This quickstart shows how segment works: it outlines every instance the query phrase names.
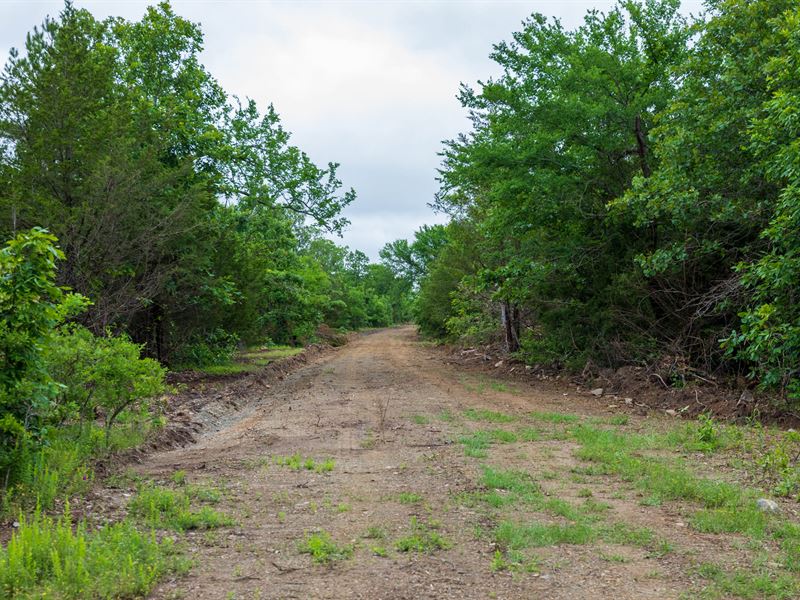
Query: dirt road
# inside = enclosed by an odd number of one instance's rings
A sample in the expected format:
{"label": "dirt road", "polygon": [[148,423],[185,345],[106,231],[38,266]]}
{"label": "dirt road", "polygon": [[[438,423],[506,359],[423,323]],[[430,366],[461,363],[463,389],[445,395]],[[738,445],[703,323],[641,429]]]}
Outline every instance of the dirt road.
{"label": "dirt road", "polygon": [[[684,524],[680,505],[645,506],[632,486],[612,476],[581,471],[576,442],[557,433],[574,418],[592,419],[598,423],[609,417],[608,403],[570,388],[502,384],[444,363],[438,352],[419,341],[411,327],[369,333],[291,373],[245,410],[229,417],[226,427],[206,434],[192,447],[151,455],[138,471],[148,477],[165,482],[177,470],[185,470],[189,482],[219,487],[225,494],[217,508],[237,519],[236,527],[187,534],[196,565],[189,575],[161,583],[153,598],[374,598],[676,598],[696,584],[691,567],[706,556],[728,555],[733,565],[742,553],[728,537],[692,533]],[[501,527],[570,523],[572,506],[596,529],[558,529],[578,536],[543,541],[531,533],[529,549]],[[341,552],[320,555],[335,560],[321,565],[299,549],[304,539],[324,531]],[[517,474],[517,484],[487,484],[487,467],[495,473]],[[639,431],[645,420],[633,416],[627,426]],[[620,530],[621,535],[593,534],[600,523],[604,532]],[[534,490],[539,500],[524,502],[525,493]],[[540,411],[540,420],[531,420],[530,411]],[[560,420],[554,412],[575,414]],[[635,532],[650,531],[644,540]]]}

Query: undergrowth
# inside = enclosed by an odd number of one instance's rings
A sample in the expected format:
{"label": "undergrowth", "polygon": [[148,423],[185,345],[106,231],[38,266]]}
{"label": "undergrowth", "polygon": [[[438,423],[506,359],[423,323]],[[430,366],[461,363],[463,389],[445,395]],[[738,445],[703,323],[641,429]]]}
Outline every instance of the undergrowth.
{"label": "undergrowth", "polygon": [[[190,503],[190,493],[184,490],[177,491],[153,486],[143,486],[129,503],[128,508],[131,516],[152,528],[161,529],[169,529],[178,531],[219,528],[233,525],[234,521],[229,517],[204,505],[198,510],[192,510]],[[194,497],[200,499],[206,495],[193,492]],[[214,503],[216,496],[212,495],[210,501]]]}
{"label": "undergrowth", "polygon": [[186,572],[190,564],[179,556],[171,539],[167,538],[158,541],[153,533],[142,533],[128,520],[110,525],[96,531],[89,531],[83,522],[73,525],[68,508],[60,519],[54,520],[36,510],[31,518],[20,517],[18,528],[5,548],[0,548],[0,588],[4,597],[10,599],[57,598],[66,600],[92,598],[130,598],[146,596],[161,577],[170,572]]}

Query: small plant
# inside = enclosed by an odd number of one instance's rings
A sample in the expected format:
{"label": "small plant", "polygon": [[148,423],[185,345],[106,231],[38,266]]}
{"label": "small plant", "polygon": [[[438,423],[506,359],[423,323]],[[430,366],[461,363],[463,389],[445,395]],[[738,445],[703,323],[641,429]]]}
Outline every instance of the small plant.
{"label": "small plant", "polygon": [[777,443],[763,453],[757,462],[762,471],[764,478],[772,484],[774,493],[778,496],[787,497],[800,497],[800,465],[798,461],[800,457],[800,433],[793,431],[788,431]]}
{"label": "small plant", "polygon": [[501,443],[513,443],[517,441],[517,435],[513,432],[501,429],[493,429],[488,431],[490,438],[494,441]]}
{"label": "small plant", "polygon": [[506,554],[496,549],[490,564],[490,569],[494,572],[506,571],[513,572],[522,572],[535,573],[539,571],[539,567],[538,563],[535,559],[527,560],[521,553],[512,551]]}
{"label": "small plant", "polygon": [[705,414],[701,414],[698,418],[698,427],[696,433],[697,440],[701,446],[710,450],[716,449],[720,444],[720,434],[716,423],[711,415]]}
{"label": "small plant", "polygon": [[600,559],[608,562],[624,564],[630,562],[630,559],[622,555],[616,554],[608,554],[601,552],[599,555]]}
{"label": "small plant", "polygon": [[486,450],[488,449],[491,443],[488,435],[484,432],[476,432],[471,435],[459,438],[459,442],[464,446],[464,451],[465,455],[474,458],[486,458],[487,454]]}
{"label": "small plant", "polygon": [[388,556],[388,552],[386,548],[382,546],[374,546],[369,550],[376,556],[384,558]]}
{"label": "small plant", "polygon": [[531,427],[526,427],[518,430],[517,435],[518,439],[523,442],[535,442],[541,440],[541,434],[539,430]]}
{"label": "small plant", "polygon": [[446,409],[445,409],[438,415],[438,419],[445,422],[453,422],[455,419],[455,417],[450,410]]}
{"label": "small plant", "polygon": [[219,503],[222,498],[222,493],[219,489],[204,486],[194,485],[187,485],[184,490],[186,494],[191,500],[195,500],[202,503],[215,504]]}
{"label": "small plant", "polygon": [[321,532],[307,535],[298,545],[299,552],[303,554],[309,554],[314,562],[320,564],[328,564],[335,561],[346,559],[352,556],[353,552],[353,546],[338,546],[332,539],[329,533],[322,531]]}
{"label": "small plant", "polygon": [[333,471],[335,466],[335,462],[333,458],[329,458],[317,463],[315,470],[320,473],[327,473]]}
{"label": "small plant", "polygon": [[171,529],[180,531],[196,529],[210,529],[234,525],[234,521],[225,515],[207,507],[203,507],[198,511],[192,511],[188,494],[158,487],[144,486],[130,502],[128,506],[131,516],[144,522],[152,528]]}
{"label": "small plant", "polygon": [[170,478],[174,484],[178,486],[182,486],[186,485],[187,481],[187,475],[185,470],[179,470],[174,472]]}
{"label": "small plant", "polygon": [[429,418],[423,415],[422,415],[417,414],[412,416],[412,420],[415,424],[420,425],[425,425],[429,423],[430,422]]}
{"label": "small plant", "polygon": [[314,471],[318,473],[326,473],[332,471],[335,466],[335,461],[331,458],[318,462],[311,458],[304,458],[298,452],[289,456],[276,456],[272,457],[272,463],[281,466],[283,466],[295,471],[299,471],[303,470]]}
{"label": "small plant", "polygon": [[420,502],[424,499],[422,496],[416,493],[410,492],[401,492],[397,498],[400,503],[405,504],[415,504]]}
{"label": "small plant", "polygon": [[397,541],[395,547],[398,551],[404,552],[432,553],[438,550],[445,550],[451,548],[452,544],[443,537],[436,531],[437,523],[425,523],[418,521],[416,517],[412,517],[410,521],[411,534]]}

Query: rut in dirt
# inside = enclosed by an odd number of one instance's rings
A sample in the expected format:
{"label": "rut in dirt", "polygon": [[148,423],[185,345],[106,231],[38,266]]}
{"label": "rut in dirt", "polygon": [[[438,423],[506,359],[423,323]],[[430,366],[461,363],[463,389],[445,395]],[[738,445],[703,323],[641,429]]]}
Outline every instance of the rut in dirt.
{"label": "rut in dirt", "polygon": [[[728,537],[696,534],[683,525],[680,505],[644,506],[630,484],[602,472],[592,475],[576,454],[579,445],[562,432],[575,420],[600,423],[609,416],[605,403],[573,387],[500,383],[444,363],[439,352],[419,340],[413,327],[370,332],[294,371],[226,419],[227,425],[204,436],[187,448],[150,455],[137,470],[144,476],[165,482],[177,470],[185,471],[190,482],[222,489],[223,497],[217,508],[236,519],[236,527],[186,534],[195,565],[189,574],[161,583],[153,598],[597,598],[611,593],[617,598],[678,598],[698,584],[691,567],[706,555],[735,564],[742,554]],[[651,421],[633,416],[627,426],[639,431]]]}

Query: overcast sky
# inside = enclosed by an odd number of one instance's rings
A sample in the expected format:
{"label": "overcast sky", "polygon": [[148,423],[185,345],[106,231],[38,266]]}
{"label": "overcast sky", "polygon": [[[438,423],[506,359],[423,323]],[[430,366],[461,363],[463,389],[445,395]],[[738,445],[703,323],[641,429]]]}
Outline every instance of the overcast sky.
{"label": "overcast sky", "polygon": [[[588,8],[609,9],[614,0],[376,1],[314,1],[176,0],[171,2],[177,13],[201,24],[205,37],[204,63],[229,94],[251,97],[263,106],[272,101],[296,144],[319,163],[341,162],[340,174],[346,186],[355,188],[359,197],[345,213],[352,223],[344,235],[345,244],[362,250],[375,259],[383,243],[411,235],[422,224],[442,221],[427,206],[437,188],[435,178],[441,141],[469,128],[456,96],[460,82],[473,84],[499,72],[488,57],[492,44],[508,38],[533,11],[560,18],[566,27],[578,25]],[[26,32],[63,7],[62,2],[46,0],[0,0],[0,51],[4,61],[10,47],[23,47]],[[75,5],[90,9],[99,19],[113,14],[137,20],[151,2],[122,0],[76,1]],[[702,0],[683,0],[683,12],[698,14]]]}

